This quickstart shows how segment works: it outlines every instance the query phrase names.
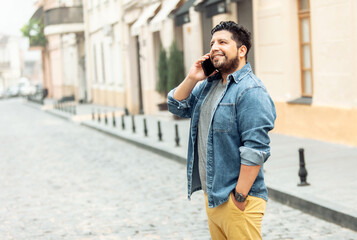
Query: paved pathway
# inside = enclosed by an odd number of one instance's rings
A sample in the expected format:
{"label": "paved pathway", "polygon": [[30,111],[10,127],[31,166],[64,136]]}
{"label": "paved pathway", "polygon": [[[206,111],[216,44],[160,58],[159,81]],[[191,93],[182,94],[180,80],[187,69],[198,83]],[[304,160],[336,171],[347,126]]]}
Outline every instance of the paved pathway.
{"label": "paved pathway", "polygon": [[[0,240],[19,239],[165,239],[210,239],[206,222],[202,194],[194,194],[192,202],[186,201],[185,169],[183,165],[116,139],[52,116],[24,105],[18,100],[0,100]],[[357,239],[357,233],[326,222],[273,201],[269,201],[263,224],[263,239]]]}

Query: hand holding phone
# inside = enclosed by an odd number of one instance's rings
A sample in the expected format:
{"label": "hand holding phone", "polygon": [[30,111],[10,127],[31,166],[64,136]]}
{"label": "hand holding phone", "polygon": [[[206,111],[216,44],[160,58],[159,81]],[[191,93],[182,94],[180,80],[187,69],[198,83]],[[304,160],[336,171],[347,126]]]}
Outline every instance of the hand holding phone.
{"label": "hand holding phone", "polygon": [[208,76],[210,76],[215,70],[216,72],[216,69],[210,59],[209,57],[208,59],[207,59],[201,63],[202,67],[203,70],[205,75]]}

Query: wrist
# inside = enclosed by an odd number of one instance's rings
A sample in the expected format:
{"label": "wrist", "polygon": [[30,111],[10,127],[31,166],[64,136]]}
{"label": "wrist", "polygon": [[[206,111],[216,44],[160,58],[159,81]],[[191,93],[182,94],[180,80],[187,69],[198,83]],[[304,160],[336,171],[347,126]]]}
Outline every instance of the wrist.
{"label": "wrist", "polygon": [[242,189],[235,188],[233,192],[241,193],[245,198],[248,196],[248,192],[247,191],[243,191]]}
{"label": "wrist", "polygon": [[244,194],[240,192],[235,189],[233,189],[233,195],[236,201],[239,202],[245,202],[247,197],[247,195],[244,195]]}
{"label": "wrist", "polygon": [[185,80],[194,86],[200,81],[192,77],[188,76],[187,76]]}

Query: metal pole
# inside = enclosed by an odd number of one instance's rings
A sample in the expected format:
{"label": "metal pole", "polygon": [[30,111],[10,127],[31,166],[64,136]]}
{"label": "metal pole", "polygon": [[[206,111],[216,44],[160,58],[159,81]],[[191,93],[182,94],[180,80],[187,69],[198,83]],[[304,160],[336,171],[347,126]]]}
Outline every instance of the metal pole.
{"label": "metal pole", "polygon": [[143,119],[144,127],[144,134],[146,138],[148,136],[148,132],[146,118]]}
{"label": "metal pole", "polygon": [[108,123],[107,113],[105,110],[104,117],[105,125],[109,124]]}
{"label": "metal pole", "polygon": [[131,118],[132,120],[132,130],[134,134],[136,131],[135,123],[134,116],[133,114]]}
{"label": "metal pole", "polygon": [[179,145],[180,141],[178,129],[178,124],[175,124],[175,139],[176,145],[177,147],[181,145],[180,144]]}
{"label": "metal pole", "polygon": [[116,127],[116,121],[115,116],[115,112],[113,112],[112,115],[112,121],[113,127]]}
{"label": "metal pole", "polygon": [[304,150],[305,149],[301,148],[299,150],[299,164],[300,166],[298,174],[300,178],[300,184],[299,182],[298,186],[306,186],[311,185],[306,181],[307,179],[307,175],[308,175],[307,171],[305,167]]}
{"label": "metal pole", "polygon": [[159,141],[162,141],[162,135],[161,128],[161,124],[159,120],[158,122],[158,135]]}
{"label": "metal pole", "polygon": [[124,115],[121,116],[122,125],[122,129],[125,130],[125,126]]}

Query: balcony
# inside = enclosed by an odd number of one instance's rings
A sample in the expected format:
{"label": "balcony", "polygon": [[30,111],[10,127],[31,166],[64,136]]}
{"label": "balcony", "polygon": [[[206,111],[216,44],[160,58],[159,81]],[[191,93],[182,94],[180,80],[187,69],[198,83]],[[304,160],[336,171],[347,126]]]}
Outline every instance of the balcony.
{"label": "balcony", "polygon": [[53,8],[45,11],[44,18],[44,24],[45,28],[44,31],[45,35],[60,34],[71,33],[82,32],[84,31],[83,16],[83,10],[82,6],[78,6],[74,7],[65,7]]}

